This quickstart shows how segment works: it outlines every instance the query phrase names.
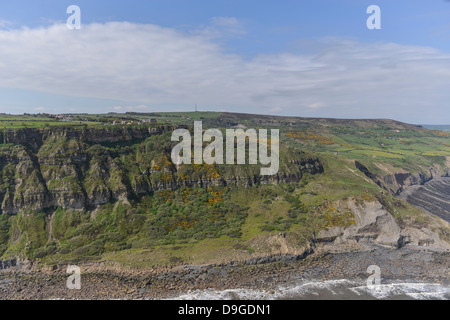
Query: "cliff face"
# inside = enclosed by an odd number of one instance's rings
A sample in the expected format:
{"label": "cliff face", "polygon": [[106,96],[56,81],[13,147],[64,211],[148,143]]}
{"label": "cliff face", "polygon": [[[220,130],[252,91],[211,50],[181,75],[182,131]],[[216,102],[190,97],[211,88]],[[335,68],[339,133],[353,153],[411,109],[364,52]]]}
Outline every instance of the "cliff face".
{"label": "cliff face", "polygon": [[419,185],[423,185],[428,182],[435,178],[439,178],[441,176],[431,167],[428,174],[424,174],[418,173],[419,174],[403,173],[401,172],[393,174],[388,175],[383,177],[383,182],[397,195],[399,195],[406,190],[411,187]]}
{"label": "cliff face", "polygon": [[416,206],[424,209],[438,216],[444,220],[450,222],[450,177],[444,177],[431,180],[423,186],[419,186],[405,193],[403,196],[408,202]]}
{"label": "cliff face", "polygon": [[363,173],[369,178],[373,181],[379,186],[384,189],[391,192],[392,194],[399,195],[410,187],[418,185],[422,185],[435,178],[439,178],[440,174],[436,170],[435,168],[429,168],[429,172],[425,173],[413,173],[404,171],[400,172],[393,173],[381,176],[378,176],[373,173],[363,164],[358,161],[355,161],[355,167]]}
{"label": "cliff face", "polygon": [[91,209],[111,201],[125,200],[131,197],[166,189],[177,189],[183,186],[197,186],[201,187],[234,185],[239,186],[251,186],[257,184],[273,184],[300,180],[304,172],[315,173],[323,172],[323,168],[318,159],[305,157],[301,154],[290,154],[281,161],[279,174],[272,176],[259,176],[259,169],[251,166],[233,168],[229,166],[174,166],[170,159],[171,146],[170,135],[174,126],[160,127],[128,127],[101,129],[54,128],[50,129],[27,129],[0,132],[0,142],[5,143],[0,148],[0,214],[15,215],[21,210],[44,211],[51,208],[60,207],[64,209]]}
{"label": "cliff face", "polygon": [[396,248],[402,247],[408,244],[416,246],[426,246],[449,250],[450,246],[448,242],[441,240],[440,231],[442,226],[436,221],[430,220],[426,227],[415,223],[407,223],[403,220],[400,226],[392,214],[376,199],[362,201],[355,201],[355,199],[350,199],[339,204],[346,207],[353,214],[354,223],[348,227],[336,226],[321,230],[317,236],[318,243],[327,243],[335,245],[346,244],[371,243]]}
{"label": "cliff face", "polygon": [[[381,187],[411,204],[427,211],[450,223],[450,204],[448,200],[450,197],[450,179],[445,169],[440,174],[434,167],[430,168],[427,173],[422,173],[398,172],[379,177],[370,172],[369,169],[357,161],[355,161],[355,166],[369,178]],[[444,177],[440,176],[445,172]]]}
{"label": "cliff face", "polygon": [[177,127],[170,125],[149,127],[143,126],[139,127],[135,126],[123,126],[99,128],[81,127],[73,126],[65,127],[52,127],[39,129],[29,128],[25,128],[5,130],[0,130],[0,144],[17,144],[27,146],[36,151],[42,146],[49,137],[54,136],[61,136],[69,139],[78,138],[82,141],[90,143],[102,143],[109,142],[130,141],[134,139],[143,139],[151,135],[157,135],[167,131],[173,130]]}

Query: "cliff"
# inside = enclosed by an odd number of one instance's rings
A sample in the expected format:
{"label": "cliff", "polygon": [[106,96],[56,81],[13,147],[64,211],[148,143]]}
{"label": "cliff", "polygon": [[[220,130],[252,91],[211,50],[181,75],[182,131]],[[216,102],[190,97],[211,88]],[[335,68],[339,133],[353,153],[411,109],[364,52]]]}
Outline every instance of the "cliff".
{"label": "cliff", "polygon": [[[0,130],[0,257],[5,260],[4,266],[26,259],[52,264],[97,260],[116,261],[135,266],[144,267],[163,264],[206,264],[212,261],[269,261],[283,256],[302,257],[314,251],[318,243],[329,245],[377,244],[396,248],[407,245],[448,248],[448,224],[393,197],[442,174],[442,156],[423,156],[419,148],[414,156],[404,160],[396,153],[386,153],[386,142],[402,145],[403,140],[386,137],[386,127],[391,123],[365,121],[361,124],[324,122],[310,123],[306,130],[307,120],[289,119],[288,123],[277,123],[284,132],[281,136],[279,172],[273,176],[260,176],[261,165],[174,165],[169,157],[176,142],[171,142],[171,133],[181,125],[70,125]],[[393,124],[412,139],[428,139],[429,132],[421,133],[412,127]],[[365,143],[372,141],[374,135],[383,141],[383,151],[365,150]],[[212,119],[204,127],[221,127],[221,118]],[[249,121],[232,125],[249,128],[258,127]],[[338,135],[350,140],[358,136],[358,145],[345,143]],[[443,155],[446,145],[439,143]]]}
{"label": "cliff", "polygon": [[27,129],[0,132],[0,140],[5,143],[0,149],[0,214],[16,214],[21,210],[43,211],[54,208],[93,210],[99,205],[114,201],[122,200],[162,190],[174,190],[182,187],[239,186],[251,186],[261,184],[276,184],[284,182],[299,181],[305,172],[313,174],[324,171],[320,162],[317,158],[308,157],[301,153],[286,152],[281,164],[281,169],[276,176],[260,176],[257,168],[250,166],[235,168],[224,166],[175,166],[170,160],[171,145],[170,136],[174,126],[163,126],[159,127],[143,128],[122,127],[118,129],[85,129],[75,128]]}
{"label": "cliff", "polygon": [[449,216],[450,208],[450,177],[443,177],[441,178],[436,178],[424,184],[413,186],[401,194],[401,197],[405,199],[410,203],[427,211],[431,212],[446,221],[450,223],[450,214]]}
{"label": "cliff", "polygon": [[423,246],[449,250],[450,246],[448,242],[441,239],[442,233],[445,233],[445,223],[433,218],[429,219],[426,224],[395,217],[378,199],[368,199],[363,201],[354,198],[342,201],[334,205],[348,208],[352,215],[353,219],[353,223],[348,226],[332,226],[321,230],[317,236],[318,243],[325,243],[337,245],[346,244],[376,244],[393,248],[400,248],[406,245]]}

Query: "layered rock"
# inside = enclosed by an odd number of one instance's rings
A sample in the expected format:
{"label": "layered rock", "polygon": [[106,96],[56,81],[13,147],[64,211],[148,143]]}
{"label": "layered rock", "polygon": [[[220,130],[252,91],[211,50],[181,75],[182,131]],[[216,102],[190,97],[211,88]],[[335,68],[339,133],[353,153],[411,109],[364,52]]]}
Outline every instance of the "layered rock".
{"label": "layered rock", "polygon": [[130,141],[136,139],[144,139],[151,135],[158,135],[164,132],[174,130],[178,126],[169,125],[148,127],[144,126],[123,126],[100,128],[95,128],[79,126],[72,126],[65,127],[61,126],[44,128],[40,129],[36,128],[25,128],[5,130],[0,130],[0,144],[8,144],[25,145],[29,147],[34,151],[39,149],[49,137],[54,136],[66,137],[67,139],[78,138],[83,141],[93,143],[115,142],[124,141]]}
{"label": "layered rock", "polygon": [[[318,159],[307,157],[300,153],[291,153],[287,163],[281,162],[279,174],[272,176],[260,176],[260,166],[175,166],[170,160],[170,135],[160,136],[173,127],[149,128],[129,128],[117,130],[109,129],[62,129],[20,130],[15,133],[3,133],[2,139],[6,142],[13,142],[18,144],[7,144],[0,148],[0,213],[15,215],[21,210],[43,211],[59,207],[64,209],[89,210],[111,201],[127,201],[130,196],[137,196],[161,190],[176,189],[186,186],[193,187],[232,186],[251,186],[259,184],[275,184],[300,180],[305,172],[313,174],[323,172],[323,167]],[[31,135],[32,146],[27,142],[26,135]],[[167,140],[169,144],[164,146],[159,142]],[[153,141],[152,137],[161,139]]]}
{"label": "layered rock", "polygon": [[437,231],[424,227],[406,226],[400,227],[392,215],[378,200],[360,202],[350,198],[345,204],[351,211],[354,217],[354,224],[347,226],[334,226],[320,231],[317,236],[317,241],[325,243],[344,244],[371,243],[396,248],[409,244],[420,246],[427,246],[444,249],[450,249],[450,245],[446,242],[442,241]]}
{"label": "layered rock", "polygon": [[365,165],[358,161],[355,161],[355,167],[363,173],[374,182],[379,186],[384,189],[391,192],[392,194],[399,195],[407,190],[412,187],[419,185],[423,185],[428,182],[434,179],[440,178],[442,174],[440,174],[436,168],[432,167],[428,169],[428,172],[422,173],[413,173],[402,170],[398,172],[393,173],[382,176],[378,176],[371,172]]}
{"label": "layered rock", "polygon": [[418,187],[403,195],[403,196],[409,203],[428,211],[448,222],[450,222],[450,177],[444,177],[442,178],[434,179],[422,186]]}
{"label": "layered rock", "polygon": [[17,272],[23,272],[27,271],[31,269],[33,265],[32,261],[25,259],[12,259],[8,260],[0,260],[0,272],[12,272],[10,271]]}

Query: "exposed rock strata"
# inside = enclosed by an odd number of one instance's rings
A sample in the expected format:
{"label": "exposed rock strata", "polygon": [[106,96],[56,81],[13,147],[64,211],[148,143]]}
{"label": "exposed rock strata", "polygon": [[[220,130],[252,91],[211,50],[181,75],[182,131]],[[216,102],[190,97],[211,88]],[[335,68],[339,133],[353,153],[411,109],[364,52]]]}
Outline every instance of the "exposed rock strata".
{"label": "exposed rock strata", "polygon": [[422,186],[417,187],[404,194],[403,196],[408,202],[429,212],[439,217],[448,222],[450,222],[450,177],[442,177],[444,178],[434,179]]}
{"label": "exposed rock strata", "polygon": [[[429,169],[429,174],[418,173],[414,174],[407,172],[399,172],[387,175],[381,179],[372,173],[361,163],[355,160],[355,166],[368,177],[382,188],[403,199],[413,205],[429,212],[450,223],[450,178],[447,173],[441,176],[434,167]],[[450,156],[447,159],[447,165],[450,165]]]}
{"label": "exposed rock strata", "polygon": [[[261,176],[252,168],[227,168],[226,174],[212,173],[205,169],[191,172],[187,175],[180,174],[182,168],[174,166],[170,161],[170,151],[161,146],[146,145],[147,138],[172,131],[173,126],[149,128],[89,129],[68,129],[64,128],[28,129],[9,131],[0,131],[0,143],[5,143],[0,152],[0,214],[15,215],[21,210],[42,211],[58,207],[77,210],[84,209],[89,210],[111,201],[125,201],[130,197],[167,189],[177,189],[184,186],[197,187],[224,186],[250,186],[258,184],[275,184],[293,181],[299,181],[306,172],[313,174],[323,172],[323,168],[319,160],[315,158],[292,159],[289,163],[281,167],[279,173],[273,176]],[[126,142],[132,144],[137,141],[136,145],[139,150],[129,148],[115,149],[102,146],[104,144]],[[156,165],[159,158],[162,162]]]}
{"label": "exposed rock strata", "polygon": [[346,204],[352,212],[354,216],[355,224],[348,227],[340,227],[336,226],[326,229],[321,230],[317,236],[318,242],[332,243],[336,245],[343,244],[371,243],[395,248],[399,248],[408,244],[419,246],[426,246],[443,249],[450,249],[450,244],[442,240],[437,232],[424,227],[405,226],[401,228],[397,223],[395,219],[379,201],[366,201],[363,203],[358,203],[354,199],[350,199]]}

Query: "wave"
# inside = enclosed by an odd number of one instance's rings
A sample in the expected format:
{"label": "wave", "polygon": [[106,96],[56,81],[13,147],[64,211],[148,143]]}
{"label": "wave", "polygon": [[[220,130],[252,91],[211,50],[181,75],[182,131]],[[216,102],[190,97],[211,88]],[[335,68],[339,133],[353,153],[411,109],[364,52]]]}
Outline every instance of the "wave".
{"label": "wave", "polygon": [[444,300],[450,300],[450,287],[441,284],[425,283],[393,283],[368,286],[361,281],[341,279],[342,280],[314,281],[308,281],[285,286],[280,286],[274,289],[239,289],[217,290],[211,289],[190,291],[169,299],[173,300],[320,300],[331,300],[344,299],[348,300],[385,299]]}

